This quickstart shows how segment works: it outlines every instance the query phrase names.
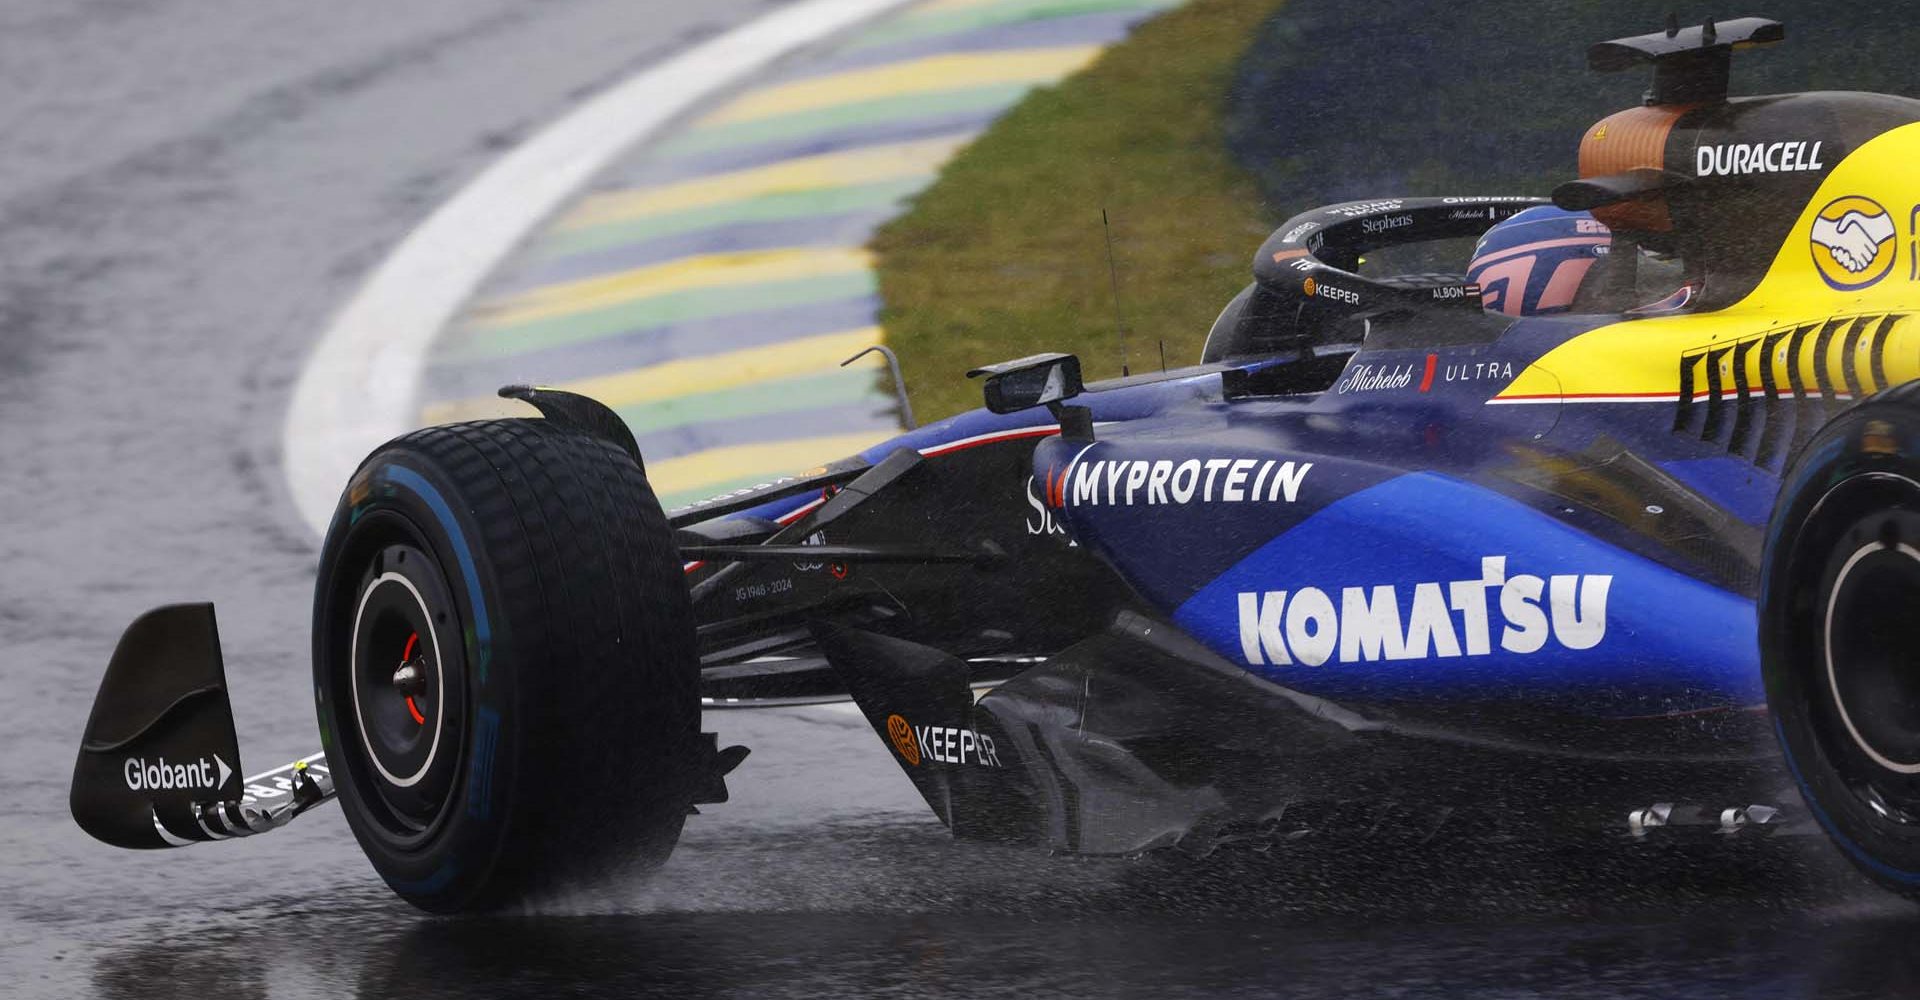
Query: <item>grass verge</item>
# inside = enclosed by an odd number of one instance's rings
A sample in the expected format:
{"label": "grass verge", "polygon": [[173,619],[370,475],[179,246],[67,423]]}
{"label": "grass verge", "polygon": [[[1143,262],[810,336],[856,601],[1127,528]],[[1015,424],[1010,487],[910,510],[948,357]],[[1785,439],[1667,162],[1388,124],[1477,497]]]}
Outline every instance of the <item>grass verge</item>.
{"label": "grass verge", "polygon": [[967,368],[1046,349],[1078,353],[1089,380],[1121,374],[1121,353],[1101,215],[1108,212],[1129,364],[1135,372],[1159,367],[1161,343],[1170,367],[1194,362],[1214,316],[1248,279],[1252,253],[1274,224],[1253,179],[1228,156],[1221,122],[1238,58],[1282,0],[1194,0],[1148,22],[1080,73],[1030,95],[957,156],[905,214],[882,228],[874,238],[887,341],[899,354],[916,413],[927,421],[979,406],[978,386],[960,377]]}

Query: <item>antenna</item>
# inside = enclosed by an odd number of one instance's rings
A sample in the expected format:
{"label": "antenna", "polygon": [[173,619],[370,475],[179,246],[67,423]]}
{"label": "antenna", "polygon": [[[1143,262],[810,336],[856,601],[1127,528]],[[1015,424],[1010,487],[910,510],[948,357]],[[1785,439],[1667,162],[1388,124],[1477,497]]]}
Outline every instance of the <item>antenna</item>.
{"label": "antenna", "polygon": [[1114,256],[1110,225],[1106,209],[1102,207],[1102,219],[1110,276],[1111,290],[1116,318],[1116,330],[1120,348],[1123,378],[1130,375],[1127,356],[1125,326],[1122,314],[1117,279],[1117,269]]}

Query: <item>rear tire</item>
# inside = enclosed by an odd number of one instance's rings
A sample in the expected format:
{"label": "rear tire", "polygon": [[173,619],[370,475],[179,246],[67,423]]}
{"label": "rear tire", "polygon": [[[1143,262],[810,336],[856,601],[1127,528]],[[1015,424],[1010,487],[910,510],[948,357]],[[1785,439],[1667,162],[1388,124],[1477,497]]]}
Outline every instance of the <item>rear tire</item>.
{"label": "rear tire", "polygon": [[1920,900],[1920,420],[1919,385],[1909,385],[1866,401],[1828,424],[1810,440],[1785,477],[1768,532],[1758,610],[1762,664],[1770,711],[1785,759],[1811,812],[1850,859],[1876,883]]}
{"label": "rear tire", "polygon": [[676,843],[692,794],[698,734],[697,656],[687,592],[668,524],[638,465],[618,446],[545,420],[500,420],[431,428],[397,438],[371,454],[348,484],[324,544],[314,610],[314,677],[320,727],[348,823],[372,864],[398,895],[427,911],[446,912],[503,907],[541,891],[660,865]]}

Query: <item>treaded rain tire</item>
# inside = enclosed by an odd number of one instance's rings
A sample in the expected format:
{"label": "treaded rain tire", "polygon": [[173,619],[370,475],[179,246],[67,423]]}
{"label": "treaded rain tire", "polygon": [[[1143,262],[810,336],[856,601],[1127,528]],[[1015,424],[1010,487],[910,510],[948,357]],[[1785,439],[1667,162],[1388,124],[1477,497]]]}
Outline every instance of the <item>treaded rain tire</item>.
{"label": "treaded rain tire", "polygon": [[1911,899],[1920,899],[1920,773],[1900,773],[1903,760],[1920,757],[1920,711],[1897,706],[1920,704],[1920,581],[1920,388],[1918,383],[1872,397],[1835,418],[1810,439],[1786,474],[1767,532],[1758,608],[1762,668],[1772,720],[1787,765],[1809,809],[1844,854],[1872,880]]}
{"label": "treaded rain tire", "polygon": [[[669,526],[635,460],[611,443],[545,420],[487,421],[429,428],[389,441],[366,459],[344,492],[324,543],[314,605],[314,679],[320,728],[348,823],[371,863],[397,894],[429,912],[453,912],[511,906],[531,895],[660,865],[672,850],[688,810],[698,724],[697,657],[690,604]],[[414,635],[401,653],[394,646],[410,627]],[[404,688],[397,667],[416,666]]]}

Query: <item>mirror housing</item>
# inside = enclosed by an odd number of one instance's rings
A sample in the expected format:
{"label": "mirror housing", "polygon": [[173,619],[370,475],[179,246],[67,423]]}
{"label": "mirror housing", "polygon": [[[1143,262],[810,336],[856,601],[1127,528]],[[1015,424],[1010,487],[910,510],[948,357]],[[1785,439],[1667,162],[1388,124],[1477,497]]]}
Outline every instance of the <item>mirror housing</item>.
{"label": "mirror housing", "polygon": [[997,414],[1007,414],[1043,405],[1051,408],[1080,394],[1084,390],[1079,359],[1072,354],[1044,353],[969,370],[968,378],[986,376],[983,391],[986,409]]}

